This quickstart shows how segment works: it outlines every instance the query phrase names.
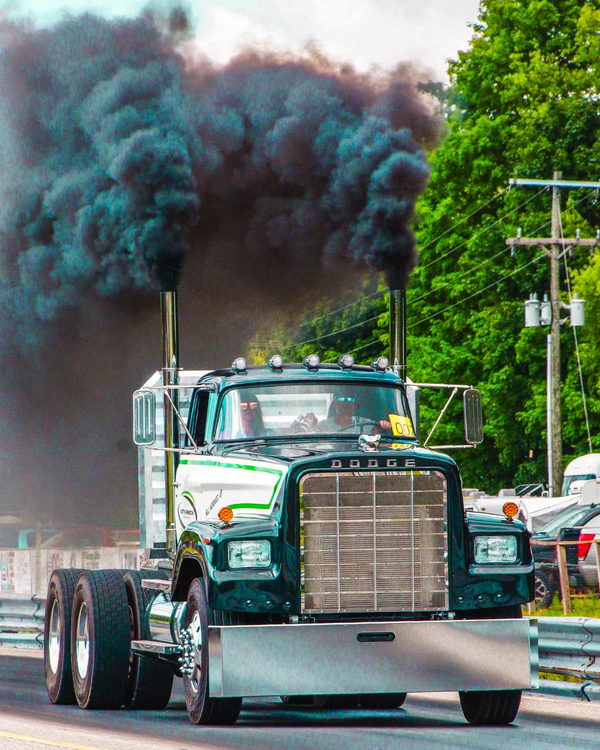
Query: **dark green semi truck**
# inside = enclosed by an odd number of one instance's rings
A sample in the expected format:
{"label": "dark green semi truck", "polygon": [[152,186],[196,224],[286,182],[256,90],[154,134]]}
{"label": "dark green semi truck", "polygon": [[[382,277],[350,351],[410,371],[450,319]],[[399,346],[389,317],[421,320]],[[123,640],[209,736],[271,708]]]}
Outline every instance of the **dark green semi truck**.
{"label": "dark green semi truck", "polygon": [[[399,707],[408,692],[458,691],[466,720],[481,724],[508,724],[516,717],[522,690],[537,685],[537,633],[535,621],[521,618],[521,605],[533,599],[533,566],[527,529],[511,517],[464,512],[459,471],[453,459],[419,444],[414,394],[419,387],[406,384],[381,357],[371,365],[355,365],[350,356],[326,365],[315,356],[300,364],[287,364],[275,356],[263,367],[249,367],[239,358],[230,369],[186,372],[177,368],[174,324],[166,316],[164,370],[134,394],[134,437],[145,457],[140,469],[142,521],[151,550],[150,568],[140,571],[54,571],[46,602],[45,665],[49,696],[54,703],[77,703],[84,708],[162,708],[167,704],[174,675],[183,678],[189,717],[195,723],[234,723],[244,697],[279,696],[289,702],[374,709]],[[464,393],[468,445],[480,442],[481,414],[477,391],[461,386],[449,386]]]}

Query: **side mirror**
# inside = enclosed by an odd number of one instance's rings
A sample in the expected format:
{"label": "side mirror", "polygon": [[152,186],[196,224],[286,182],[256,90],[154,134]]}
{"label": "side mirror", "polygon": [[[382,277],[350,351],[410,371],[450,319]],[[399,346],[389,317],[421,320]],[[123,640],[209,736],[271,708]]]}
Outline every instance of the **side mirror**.
{"label": "side mirror", "polygon": [[156,440],[156,403],[155,392],[147,389],[142,389],[134,392],[133,397],[133,440],[136,445],[141,446],[150,446],[154,444]]}
{"label": "side mirror", "polygon": [[469,388],[463,392],[463,404],[465,428],[465,441],[471,445],[479,445],[483,440],[483,421],[481,395],[479,391],[473,388]]}

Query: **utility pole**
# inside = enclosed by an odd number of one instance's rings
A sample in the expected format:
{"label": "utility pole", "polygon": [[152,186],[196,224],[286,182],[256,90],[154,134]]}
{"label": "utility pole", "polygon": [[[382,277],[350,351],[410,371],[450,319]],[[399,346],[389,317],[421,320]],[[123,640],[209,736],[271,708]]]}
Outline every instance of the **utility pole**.
{"label": "utility pole", "polygon": [[[549,487],[549,495],[560,494],[559,488],[562,484],[562,431],[560,389],[560,299],[559,261],[561,250],[559,243],[560,237],[560,195],[558,187],[552,186],[552,208],[551,233],[553,241],[548,253],[550,261],[550,283],[551,325],[549,346],[550,354],[550,382],[548,386],[550,406],[550,413],[548,421],[549,433],[548,437],[549,453],[548,459],[549,477],[552,481]],[[553,174],[553,180],[558,181],[562,175],[556,170]]]}
{"label": "utility pole", "polygon": [[560,188],[579,188],[600,189],[600,182],[582,182],[561,180],[561,173],[554,171],[552,180],[539,180],[513,179],[509,180],[509,185],[552,187],[551,238],[510,238],[505,242],[512,247],[519,245],[539,247],[548,257],[550,262],[550,307],[551,311],[550,330],[547,342],[548,359],[547,372],[547,435],[549,496],[552,496],[560,491],[562,476],[562,437],[560,387],[560,260],[574,246],[594,247],[599,244],[598,235],[595,239],[571,238],[561,238],[560,233]]}

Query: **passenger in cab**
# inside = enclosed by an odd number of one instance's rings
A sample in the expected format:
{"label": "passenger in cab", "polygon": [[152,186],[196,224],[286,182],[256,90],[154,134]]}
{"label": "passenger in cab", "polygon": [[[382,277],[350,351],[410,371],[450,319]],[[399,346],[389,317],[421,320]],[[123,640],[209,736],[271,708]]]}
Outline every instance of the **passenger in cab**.
{"label": "passenger in cab", "polygon": [[264,436],[266,432],[262,415],[260,404],[255,394],[244,390],[242,398],[239,403],[239,432],[233,437],[238,438],[244,438],[260,436]]}

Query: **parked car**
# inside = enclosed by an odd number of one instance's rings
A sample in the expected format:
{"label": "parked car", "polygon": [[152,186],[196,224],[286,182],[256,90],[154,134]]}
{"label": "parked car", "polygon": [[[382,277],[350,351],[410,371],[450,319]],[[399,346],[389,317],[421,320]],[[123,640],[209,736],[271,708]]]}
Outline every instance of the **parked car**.
{"label": "parked car", "polygon": [[600,539],[600,506],[595,506],[597,511],[595,515],[586,520],[581,526],[579,533],[579,543],[577,547],[578,567],[579,574],[583,580],[585,587],[598,592],[600,588],[600,584],[598,578],[597,555],[595,545],[592,543],[594,539]]}
{"label": "parked car", "polygon": [[580,493],[584,482],[593,479],[600,480],[600,453],[591,453],[579,457],[571,461],[565,469],[562,492],[563,495],[571,495]]}
{"label": "parked car", "polygon": [[[535,601],[537,606],[544,608],[549,606],[556,592],[560,589],[558,564],[555,545],[540,545],[535,542],[580,541],[579,545],[570,545],[566,547],[567,567],[570,585],[575,589],[598,588],[594,552],[590,551],[591,541],[581,539],[581,532],[589,528],[588,535],[592,533],[591,529],[596,528],[600,537],[600,504],[587,504],[570,506],[533,534],[531,541],[535,567]],[[584,576],[581,565],[583,561],[587,576]],[[580,555],[585,552],[584,557],[580,561]],[[590,584],[593,578],[595,583]],[[595,520],[596,526],[592,526]],[[589,563],[586,557],[590,557]]]}

